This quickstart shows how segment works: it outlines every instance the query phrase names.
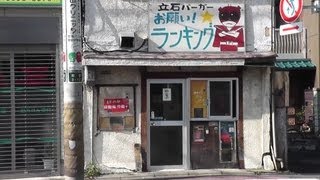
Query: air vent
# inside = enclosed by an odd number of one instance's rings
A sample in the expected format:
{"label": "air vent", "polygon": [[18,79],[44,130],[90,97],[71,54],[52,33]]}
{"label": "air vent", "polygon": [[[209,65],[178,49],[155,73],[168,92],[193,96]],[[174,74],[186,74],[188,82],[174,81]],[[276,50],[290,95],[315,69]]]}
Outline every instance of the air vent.
{"label": "air vent", "polygon": [[120,47],[123,48],[133,48],[134,46],[134,37],[128,36],[122,36],[121,38],[121,42]]}

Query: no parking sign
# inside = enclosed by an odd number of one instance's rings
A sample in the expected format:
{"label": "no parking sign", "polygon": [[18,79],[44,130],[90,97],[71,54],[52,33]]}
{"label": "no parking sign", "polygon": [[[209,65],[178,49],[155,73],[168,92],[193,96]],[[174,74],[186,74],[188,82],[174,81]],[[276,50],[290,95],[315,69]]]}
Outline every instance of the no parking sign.
{"label": "no parking sign", "polygon": [[281,17],[285,22],[290,23],[291,23],[297,20],[301,14],[303,7],[303,0],[280,0],[280,5],[279,9]]}

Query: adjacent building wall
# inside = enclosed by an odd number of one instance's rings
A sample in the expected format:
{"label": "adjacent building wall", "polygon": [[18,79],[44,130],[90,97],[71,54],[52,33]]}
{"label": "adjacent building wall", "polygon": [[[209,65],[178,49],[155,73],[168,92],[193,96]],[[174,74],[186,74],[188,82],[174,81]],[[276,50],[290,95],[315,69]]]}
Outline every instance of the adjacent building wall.
{"label": "adjacent building wall", "polygon": [[[304,9],[301,17],[303,24],[307,29],[307,58],[310,58],[317,68],[316,72],[314,88],[319,88],[320,86],[320,69],[319,71],[320,63],[320,58],[319,60],[320,54],[320,14],[318,13],[311,13],[311,9]],[[305,6],[310,6],[311,4],[311,0],[309,1],[305,1]]]}
{"label": "adjacent building wall", "polygon": [[[311,59],[313,64],[315,64],[317,68],[316,69],[314,84],[314,89],[319,89],[320,87],[320,13],[311,13],[311,9],[305,9],[303,12],[301,20],[302,19],[303,24],[307,29],[307,58]],[[315,131],[319,130],[319,128],[320,120],[318,116],[319,112],[320,111],[315,109],[315,118],[314,116],[315,124]],[[304,2],[306,6],[310,6],[311,5],[311,1],[306,1]]]}

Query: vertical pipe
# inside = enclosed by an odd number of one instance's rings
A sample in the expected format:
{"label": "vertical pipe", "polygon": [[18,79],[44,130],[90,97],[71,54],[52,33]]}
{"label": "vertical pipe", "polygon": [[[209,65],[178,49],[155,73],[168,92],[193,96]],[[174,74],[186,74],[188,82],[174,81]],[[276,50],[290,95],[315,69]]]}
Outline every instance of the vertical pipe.
{"label": "vertical pipe", "polygon": [[275,16],[275,0],[271,0],[271,28],[272,26],[271,31],[271,39],[272,47],[271,45],[272,49],[270,49],[274,52],[276,52],[278,49],[279,48],[275,49],[275,46],[275,41],[274,43],[275,37],[275,27],[276,29],[275,25],[276,27]]}
{"label": "vertical pipe", "polygon": [[[274,156],[277,157],[276,140],[275,135],[276,137],[275,128],[274,114],[273,93],[273,85],[274,69],[271,69],[270,76],[270,114],[271,122],[272,130],[271,128],[272,134],[272,144],[274,151]],[[274,32],[276,23],[275,20],[275,1],[273,0],[271,0],[271,22],[272,26],[271,37],[272,47],[274,47]],[[274,49],[273,50],[274,52]]]}
{"label": "vertical pipe", "polygon": [[82,79],[83,76],[81,60],[82,62],[82,40],[81,17],[81,0],[65,0],[62,7],[63,29],[63,55],[64,93],[64,159],[64,172],[66,179],[84,179],[84,156],[83,133],[83,120]]}
{"label": "vertical pipe", "polygon": [[277,158],[276,138],[276,133],[275,131],[276,129],[274,115],[274,103],[273,88],[273,84],[274,70],[270,68],[270,76],[269,74],[270,80],[270,118],[271,128],[270,126],[271,134],[270,132],[271,138],[270,136],[271,140],[270,148],[271,154],[275,168],[275,170],[278,170],[276,158]]}

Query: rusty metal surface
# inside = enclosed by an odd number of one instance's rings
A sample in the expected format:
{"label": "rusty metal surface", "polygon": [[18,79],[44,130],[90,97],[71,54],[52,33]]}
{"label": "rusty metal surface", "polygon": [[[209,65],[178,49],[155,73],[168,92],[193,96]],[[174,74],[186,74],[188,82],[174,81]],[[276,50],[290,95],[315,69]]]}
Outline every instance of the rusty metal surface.
{"label": "rusty metal surface", "polygon": [[[83,122],[82,124],[83,119],[82,108],[81,104],[79,104],[73,103],[75,104],[69,103],[71,104],[65,104],[64,109],[64,129],[65,127],[64,134],[64,148],[65,154],[64,165],[65,175],[72,177],[75,177],[79,175],[83,175],[84,169],[84,164],[83,155],[84,149],[82,132],[83,130]],[[74,141],[75,143],[75,147],[70,146],[70,141]]]}

